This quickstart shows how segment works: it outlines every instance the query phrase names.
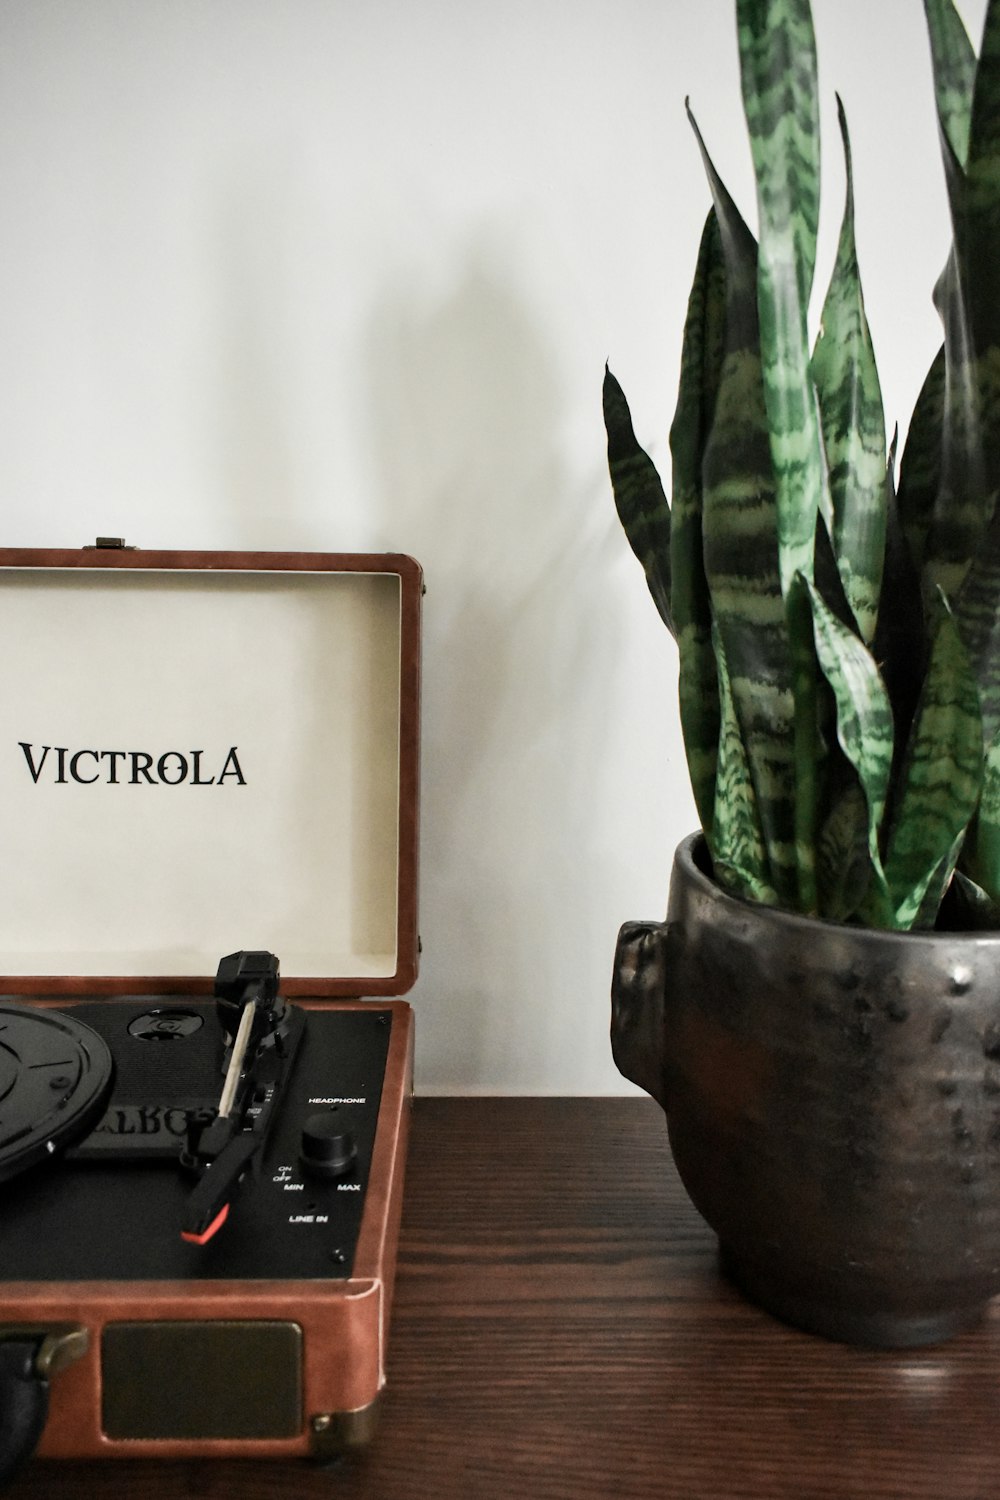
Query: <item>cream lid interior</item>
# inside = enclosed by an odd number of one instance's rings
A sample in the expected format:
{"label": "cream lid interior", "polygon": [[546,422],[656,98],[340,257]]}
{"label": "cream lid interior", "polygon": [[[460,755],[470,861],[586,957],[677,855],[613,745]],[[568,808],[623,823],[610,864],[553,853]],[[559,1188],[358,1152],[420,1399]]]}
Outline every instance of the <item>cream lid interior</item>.
{"label": "cream lid interior", "polygon": [[8,975],[213,976],[220,957],[243,947],[276,952],[284,975],[367,979],[391,976],[397,968],[401,584],[398,574],[14,568],[0,571],[0,786],[0,962]]}

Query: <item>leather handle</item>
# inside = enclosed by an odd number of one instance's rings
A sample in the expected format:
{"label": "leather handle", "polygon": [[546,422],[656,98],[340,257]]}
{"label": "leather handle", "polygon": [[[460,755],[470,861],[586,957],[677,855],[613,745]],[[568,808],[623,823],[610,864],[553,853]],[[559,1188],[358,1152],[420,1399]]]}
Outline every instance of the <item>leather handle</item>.
{"label": "leather handle", "polygon": [[38,1357],[45,1337],[25,1336],[0,1340],[0,1487],[5,1487],[20,1467],[34,1452],[45,1426],[49,1403],[49,1381],[39,1370]]}
{"label": "leather handle", "polygon": [[618,936],[612,985],[611,1041],[614,1060],[621,1073],[648,1093],[666,1109],[667,1101],[664,1079],[664,1017],[667,939],[669,923],[633,922],[623,924]]}

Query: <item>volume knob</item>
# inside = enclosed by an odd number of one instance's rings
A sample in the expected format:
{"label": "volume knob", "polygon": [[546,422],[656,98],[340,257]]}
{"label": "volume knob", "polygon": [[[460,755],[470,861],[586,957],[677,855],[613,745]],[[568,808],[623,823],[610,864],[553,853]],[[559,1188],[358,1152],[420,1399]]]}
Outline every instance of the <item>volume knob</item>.
{"label": "volume knob", "polygon": [[333,1112],[312,1114],[306,1121],[302,1131],[300,1150],[300,1159],[306,1171],[315,1176],[332,1178],[344,1175],[350,1170],[356,1160],[357,1150],[353,1136],[343,1128]]}

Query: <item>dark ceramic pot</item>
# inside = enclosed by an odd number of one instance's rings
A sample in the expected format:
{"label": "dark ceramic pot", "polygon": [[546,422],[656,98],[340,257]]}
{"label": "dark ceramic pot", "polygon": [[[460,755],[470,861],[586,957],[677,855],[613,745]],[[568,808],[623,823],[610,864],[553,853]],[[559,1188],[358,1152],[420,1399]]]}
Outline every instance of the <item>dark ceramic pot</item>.
{"label": "dark ceramic pot", "polygon": [[1000,934],[890,934],[846,927],[753,905],[723,894],[708,874],[701,835],[684,840],[675,855],[667,923],[627,923],[619,937],[613,988],[612,1042],[617,1067],[664,1105],[674,1159],[691,1199],[718,1236],[724,1269],[752,1300],[791,1324],[846,1342],[893,1348],[938,1342],[976,1321],[1000,1285]]}

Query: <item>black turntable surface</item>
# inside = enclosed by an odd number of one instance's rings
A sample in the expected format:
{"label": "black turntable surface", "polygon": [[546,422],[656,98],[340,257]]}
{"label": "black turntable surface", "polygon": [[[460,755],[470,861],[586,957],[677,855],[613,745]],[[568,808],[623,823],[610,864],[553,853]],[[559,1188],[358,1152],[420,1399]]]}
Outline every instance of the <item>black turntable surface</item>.
{"label": "black turntable surface", "polygon": [[138,998],[92,1002],[58,1011],[0,1003],[0,1263],[6,1281],[327,1278],[350,1275],[363,1206],[392,1022],[391,1012],[374,1008],[297,1012],[305,1027],[265,1144],[248,1166],[213,1229],[200,1244],[181,1237],[186,1207],[198,1179],[180,1165],[192,1118],[215,1111],[224,1079],[213,1003]]}
{"label": "black turntable surface", "polygon": [[0,1005],[0,1181],[46,1162],[48,1157],[77,1140],[99,1117],[109,1095],[113,1072],[112,1055],[101,1035],[69,1015],[45,1009]]}

